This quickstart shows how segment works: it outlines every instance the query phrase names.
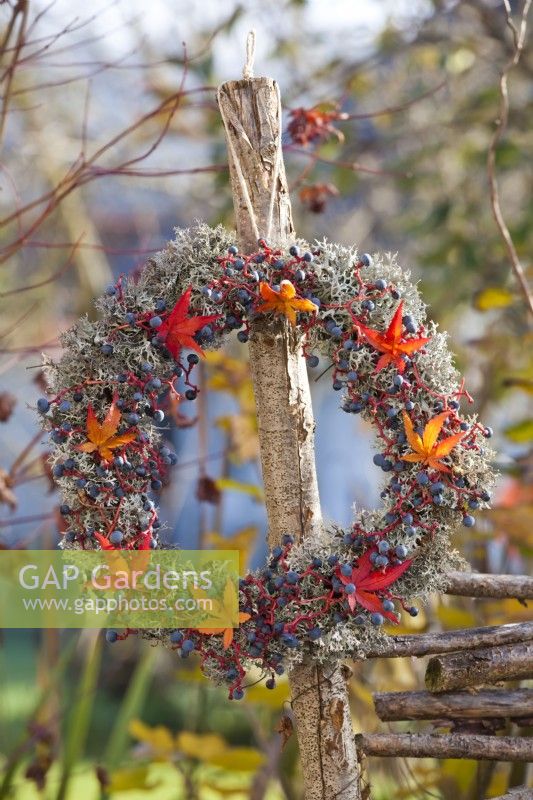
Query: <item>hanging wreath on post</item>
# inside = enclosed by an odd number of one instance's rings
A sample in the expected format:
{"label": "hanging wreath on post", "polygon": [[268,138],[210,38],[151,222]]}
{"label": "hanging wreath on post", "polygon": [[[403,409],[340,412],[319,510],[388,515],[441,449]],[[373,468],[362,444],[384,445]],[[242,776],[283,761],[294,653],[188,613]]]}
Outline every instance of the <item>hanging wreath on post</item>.
{"label": "hanging wreath on post", "polygon": [[[450,536],[458,526],[473,527],[475,510],[488,506],[493,478],[486,441],[493,433],[474,417],[465,415],[460,405],[472,401],[452,363],[445,335],[425,319],[425,308],[416,288],[392,255],[359,255],[356,250],[322,241],[309,246],[298,241],[285,252],[259,239],[257,253],[240,254],[229,231],[201,224],[178,232],[175,240],[146,264],[138,279],[119,279],[97,303],[101,319],[92,323],[85,317],[61,337],[65,352],[58,364],[46,360],[51,389],[36,405],[53,444],[52,471],[63,496],[60,510],[67,528],[62,544],[64,548],[145,549],[160,547],[160,520],[154,498],[177,458],[161,438],[169,396],[196,400],[195,368],[205,351],[220,346],[233,330],[242,344],[248,340],[252,319],[281,317],[301,336],[309,368],[330,367],[333,390],[340,392],[342,412],[360,415],[375,428],[377,451],[372,462],[386,475],[380,510],[359,512],[349,530],[334,526],[321,537],[295,544],[290,529],[260,570],[242,577],[239,584],[240,627],[204,630],[144,631],[143,635],[162,640],[184,657],[196,651],[207,674],[229,686],[230,698],[242,698],[246,671],[251,663],[263,669],[269,687],[275,686],[275,676],[310,654],[318,662],[363,655],[383,635],[382,624],[398,622],[402,610],[415,617],[417,610],[410,602],[443,588],[447,571],[457,566],[458,556],[450,547]],[[110,641],[129,635],[109,631]]]}

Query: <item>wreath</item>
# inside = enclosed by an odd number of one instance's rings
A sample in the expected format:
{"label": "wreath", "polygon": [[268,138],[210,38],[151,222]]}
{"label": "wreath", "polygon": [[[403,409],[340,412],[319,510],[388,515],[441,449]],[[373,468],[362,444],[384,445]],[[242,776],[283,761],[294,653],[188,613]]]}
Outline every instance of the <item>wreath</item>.
{"label": "wreath", "polygon": [[[58,364],[44,358],[50,381],[49,395],[38,400],[37,409],[53,444],[52,473],[62,493],[60,512],[65,521],[63,548],[144,549],[160,547],[161,524],[154,498],[177,458],[161,437],[166,405],[172,397],[194,401],[198,394],[193,372],[205,350],[218,347],[232,331],[245,344],[255,317],[284,317],[301,335],[309,368],[330,367],[333,390],[341,392],[341,410],[360,415],[375,427],[378,450],[372,462],[386,474],[380,510],[359,512],[348,530],[333,525],[319,536],[295,544],[290,530],[270,553],[264,567],[239,579],[239,629],[143,631],[143,635],[162,641],[185,658],[197,651],[206,674],[229,687],[229,697],[242,698],[245,676],[251,665],[259,666],[270,689],[285,669],[309,656],[318,661],[362,656],[384,636],[383,623],[397,623],[402,609],[413,617],[418,613],[407,598],[422,598],[445,587],[445,575],[461,561],[450,545],[450,535],[459,525],[474,526],[473,511],[488,505],[493,477],[486,441],[493,431],[461,411],[461,401],[473,402],[453,365],[445,334],[425,318],[425,308],[416,288],[391,254],[372,256],[322,240],[309,247],[301,241],[282,251],[259,239],[257,253],[241,255],[226,229],[199,224],[188,230],[181,230],[162,252],[150,259],[138,275],[110,285],[96,304],[101,316],[96,323],[83,318],[61,337],[65,352]],[[130,632],[107,631],[108,641],[125,638]]]}

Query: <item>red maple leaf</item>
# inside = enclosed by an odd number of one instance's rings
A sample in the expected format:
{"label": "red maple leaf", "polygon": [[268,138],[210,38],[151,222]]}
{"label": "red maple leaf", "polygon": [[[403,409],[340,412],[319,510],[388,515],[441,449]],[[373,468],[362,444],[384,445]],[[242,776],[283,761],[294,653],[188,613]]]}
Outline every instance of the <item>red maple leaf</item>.
{"label": "red maple leaf", "polygon": [[204,357],[204,352],[193,337],[201,328],[219,318],[220,315],[212,315],[188,316],[192,287],[189,287],[181,296],[168,316],[158,330],[158,337],[162,340],[173,357],[178,360],[182,347],[192,349]]}
{"label": "red maple leaf", "polygon": [[380,613],[392,622],[397,624],[398,620],[393,612],[388,612],[383,609],[382,600],[376,592],[387,588],[399,578],[410,566],[412,559],[407,560],[400,564],[382,570],[376,569],[370,560],[372,553],[377,552],[377,548],[373,547],[366,551],[358,560],[357,566],[353,568],[350,576],[346,576],[341,573],[340,566],[336,571],[336,575],[344,585],[351,583],[355,585],[355,592],[346,596],[350,609],[353,613],[357,604],[369,611]]}
{"label": "red maple leaf", "polygon": [[403,355],[410,355],[423,347],[430,339],[422,337],[408,340],[402,338],[403,301],[401,301],[385,333],[370,329],[359,323],[358,327],[371,345],[383,354],[378,361],[375,369],[375,373],[392,363],[397,368],[399,373],[403,373],[406,365]]}

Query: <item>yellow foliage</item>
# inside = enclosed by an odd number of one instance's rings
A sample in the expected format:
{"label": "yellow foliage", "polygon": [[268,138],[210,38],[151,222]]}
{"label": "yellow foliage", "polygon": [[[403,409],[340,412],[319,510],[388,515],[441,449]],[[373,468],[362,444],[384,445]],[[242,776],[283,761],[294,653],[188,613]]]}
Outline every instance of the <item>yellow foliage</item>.
{"label": "yellow foliage", "polygon": [[488,798],[501,796],[506,793],[509,783],[509,775],[505,768],[504,769],[500,764],[493,773],[487,793]]}
{"label": "yellow foliage", "polygon": [[363,703],[366,707],[370,708],[374,707],[372,691],[368,688],[357,678],[352,678],[348,684],[350,692]]}
{"label": "yellow foliage", "polygon": [[442,762],[442,772],[446,775],[450,777],[455,781],[460,792],[460,797],[465,797],[470,786],[471,786],[477,771],[477,762],[465,759],[450,759]]}
{"label": "yellow foliage", "polygon": [[215,757],[225,752],[228,746],[225,741],[219,734],[197,734],[186,731],[182,731],[176,735],[176,749],[180,752],[189,757],[200,761],[209,762]]}
{"label": "yellow foliage", "polygon": [[219,550],[239,550],[239,564],[240,574],[245,573],[252,553],[255,547],[258,533],[257,527],[253,526],[247,526],[229,537],[225,537],[214,531],[206,534],[206,542],[212,549]]}
{"label": "yellow foliage", "polygon": [[255,411],[255,403],[249,366],[248,362],[233,358],[222,351],[206,351],[206,358],[209,370],[208,388],[218,391],[224,391],[235,397],[243,410]]}
{"label": "yellow foliage", "polygon": [[506,307],[512,303],[514,299],[513,293],[506,289],[501,287],[487,287],[476,296],[475,301],[475,305],[478,310],[485,311],[497,308],[502,308]]}
{"label": "yellow foliage", "polygon": [[159,784],[155,781],[148,782],[149,765],[147,765],[120,769],[115,771],[111,775],[111,782],[108,789],[110,795],[117,792],[121,792],[135,790],[149,790],[154,788]]}
{"label": "yellow foliage", "polygon": [[257,749],[246,747],[237,747],[233,748],[228,748],[224,751],[214,755],[208,759],[204,757],[203,760],[208,762],[213,765],[227,770],[236,771],[254,772],[264,763],[265,757]]}
{"label": "yellow foliage", "polygon": [[131,736],[149,746],[155,760],[169,760],[172,758],[175,748],[173,735],[166,727],[162,726],[149,727],[139,720],[131,720],[129,727],[129,732]]}
{"label": "yellow foliage", "polygon": [[246,692],[245,698],[247,702],[254,703],[278,710],[282,708],[283,704],[290,699],[290,688],[287,680],[278,680],[274,689],[267,689],[263,682],[250,687]]}
{"label": "yellow foliage", "polygon": [[208,387],[216,391],[223,391],[229,393],[237,401],[239,408],[238,413],[225,415],[218,418],[215,424],[221,429],[226,432],[229,438],[230,459],[237,464],[257,459],[259,454],[256,413],[252,382],[248,363],[231,357],[221,351],[206,352],[210,375],[208,382]]}
{"label": "yellow foliage", "polygon": [[183,668],[181,664],[178,673],[177,671],[178,680],[183,682],[200,683],[208,683],[212,685],[201,670],[200,666],[197,664],[193,667],[188,666],[190,662],[184,662]]}
{"label": "yellow foliage", "polygon": [[215,423],[219,428],[227,433],[229,440],[229,457],[232,463],[239,464],[245,463],[257,459],[259,455],[259,448],[257,424],[257,418],[255,412],[242,412],[238,414],[229,415],[218,417]]}
{"label": "yellow foliage", "polygon": [[442,622],[444,629],[452,629],[474,627],[476,623],[476,619],[473,614],[463,609],[454,606],[440,605],[436,612],[438,619]]}
{"label": "yellow foliage", "polygon": [[199,789],[206,789],[216,793],[222,797],[232,797],[239,796],[244,798],[249,796],[249,786],[250,778],[249,775],[246,779],[246,784],[232,782],[228,784],[221,782],[203,780]]}
{"label": "yellow foliage", "polygon": [[[139,720],[135,720],[130,723],[129,731],[133,737],[148,745],[155,759],[171,761],[179,756],[188,758],[229,771],[252,772],[256,771],[264,761],[264,757],[257,749],[246,747],[230,747],[221,735],[213,733],[196,733],[188,731],[180,731],[174,737],[171,731],[163,726],[149,727]],[[115,788],[114,791],[139,788],[142,782],[146,783],[147,767],[134,770],[124,770],[117,773],[116,785],[124,788]]]}
{"label": "yellow foliage", "polygon": [[215,481],[215,483],[218,489],[222,491],[227,490],[232,490],[247,494],[253,497],[258,502],[264,502],[264,494],[262,488],[254,484],[246,483],[229,478],[220,478]]}
{"label": "yellow foliage", "polygon": [[453,74],[459,74],[466,71],[474,64],[476,56],[472,50],[462,47],[461,47],[448,55],[445,63],[447,71]]}

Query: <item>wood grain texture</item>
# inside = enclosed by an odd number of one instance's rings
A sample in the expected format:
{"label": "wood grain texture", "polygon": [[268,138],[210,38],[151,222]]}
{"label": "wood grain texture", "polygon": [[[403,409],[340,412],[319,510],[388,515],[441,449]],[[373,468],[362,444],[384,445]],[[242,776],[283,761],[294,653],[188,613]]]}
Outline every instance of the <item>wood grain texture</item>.
{"label": "wood grain texture", "polygon": [[472,650],[478,648],[523,642],[533,640],[533,622],[521,623],[465,629],[436,633],[413,634],[390,636],[377,647],[367,653],[367,657],[383,657],[390,658],[416,656],[415,657],[466,650]]}
{"label": "wood grain texture", "polygon": [[412,692],[375,693],[373,697],[376,714],[383,721],[438,720],[479,719],[506,719],[533,718],[533,691],[526,689],[518,689],[510,691],[494,690],[480,690],[473,692],[452,692],[434,693],[422,691]]}
{"label": "wood grain texture", "polygon": [[256,251],[258,238],[266,237],[271,244],[278,245],[286,243],[288,237],[294,236],[291,206],[281,149],[281,109],[278,83],[270,78],[261,77],[228,82],[219,87],[217,98],[225,127],[228,146],[231,185],[235,211],[236,225],[239,244],[244,252]]}
{"label": "wood grain texture", "polygon": [[[249,347],[250,360],[256,407],[266,508],[268,515],[268,542],[270,547],[280,543],[283,534],[290,533],[297,539],[321,534],[323,529],[314,453],[314,422],[306,367],[298,334],[290,328],[286,320],[265,320],[252,323]],[[225,125],[239,249],[243,252],[256,251],[258,238],[265,237],[271,245],[286,246],[294,237],[290,202],[281,152],[281,128],[279,90],[275,81],[268,78],[253,78],[222,84],[218,93],[220,111]],[[346,683],[339,665],[320,667],[312,663],[305,663],[291,671],[289,676],[306,800],[360,800],[359,769],[352,728]]]}
{"label": "wood grain texture", "polygon": [[533,739],[524,737],[505,737],[471,734],[453,734],[443,735],[437,734],[384,733],[380,734],[360,734],[355,737],[357,747],[368,756],[385,757],[398,757],[483,760],[510,762],[529,762],[533,760]]}
{"label": "wood grain texture", "polygon": [[501,681],[529,678],[533,678],[533,640],[529,642],[477,649],[471,651],[434,656],[428,663],[425,676],[426,688],[433,692],[447,691]]}
{"label": "wood grain texture", "polygon": [[447,584],[446,593],[451,595],[473,597],[482,597],[499,599],[512,598],[525,600],[533,599],[533,577],[525,575],[501,575],[477,573],[459,572],[454,571],[447,574]]}

